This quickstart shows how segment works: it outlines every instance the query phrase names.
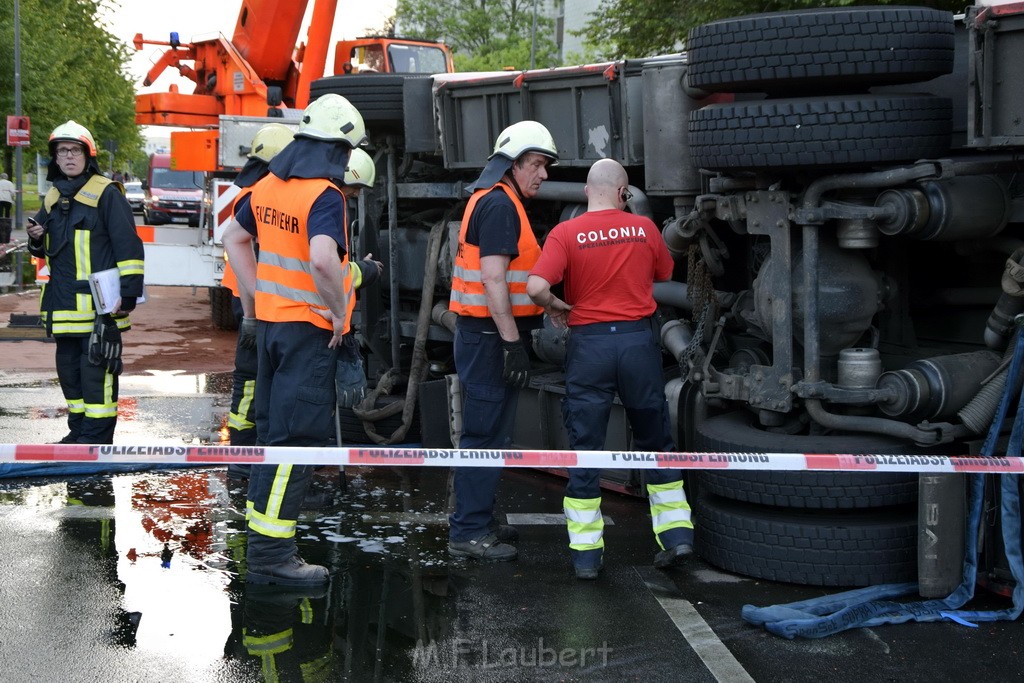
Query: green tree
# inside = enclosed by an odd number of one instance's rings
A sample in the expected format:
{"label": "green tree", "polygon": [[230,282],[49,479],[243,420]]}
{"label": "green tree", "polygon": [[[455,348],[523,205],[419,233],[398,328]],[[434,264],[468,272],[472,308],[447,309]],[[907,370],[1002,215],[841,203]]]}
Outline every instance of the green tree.
{"label": "green tree", "polygon": [[[457,71],[476,71],[509,68],[522,69],[529,68],[533,39],[532,35],[534,0],[398,0],[396,11],[397,22],[404,37],[442,41],[452,48]],[[536,68],[545,68],[559,65],[558,51],[554,38],[554,22],[541,11],[537,17],[536,44],[534,61]]]}
{"label": "green tree", "polygon": [[[91,130],[97,144],[101,168],[122,166],[126,160],[141,160],[143,143],[139,128],[134,121],[134,86],[126,68],[129,50],[104,28],[99,19],[99,10],[109,0],[20,0],[22,113],[32,119],[31,144],[27,149],[29,159],[37,153],[46,155],[48,137],[53,128],[72,118]],[[0,50],[0,110],[5,115],[14,113],[14,66],[13,49]],[[0,44],[13,47],[14,33],[12,0],[0,2]],[[115,141],[118,151],[114,160],[104,148],[106,141]],[[5,147],[4,160],[7,170],[13,167],[11,148]]]}
{"label": "green tree", "polygon": [[962,0],[899,1],[889,2],[882,0],[837,0],[833,2],[823,2],[811,0],[670,0],[606,0],[577,35],[586,36],[589,46],[598,46],[604,51],[603,58],[611,59],[644,57],[683,49],[688,29],[714,20],[748,14],[831,6],[892,4],[926,6],[961,13],[966,3]]}

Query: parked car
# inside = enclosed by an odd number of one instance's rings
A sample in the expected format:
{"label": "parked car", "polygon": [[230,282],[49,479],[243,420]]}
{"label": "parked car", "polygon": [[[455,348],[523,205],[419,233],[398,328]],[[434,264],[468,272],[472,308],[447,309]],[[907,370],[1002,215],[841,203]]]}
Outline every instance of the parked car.
{"label": "parked car", "polygon": [[143,190],[141,181],[133,181],[124,183],[125,190],[127,199],[132,208],[133,213],[142,213],[144,208],[145,198],[145,194]]}

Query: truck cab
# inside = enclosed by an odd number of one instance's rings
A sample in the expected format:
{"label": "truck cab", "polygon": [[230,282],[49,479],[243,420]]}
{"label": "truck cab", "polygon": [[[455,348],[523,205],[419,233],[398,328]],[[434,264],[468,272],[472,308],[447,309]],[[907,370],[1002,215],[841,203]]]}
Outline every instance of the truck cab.
{"label": "truck cab", "polygon": [[194,171],[178,170],[173,167],[170,154],[151,154],[149,170],[143,188],[146,196],[143,211],[145,223],[152,225],[161,225],[167,223],[185,223],[191,226],[199,226],[203,196],[203,173]]}

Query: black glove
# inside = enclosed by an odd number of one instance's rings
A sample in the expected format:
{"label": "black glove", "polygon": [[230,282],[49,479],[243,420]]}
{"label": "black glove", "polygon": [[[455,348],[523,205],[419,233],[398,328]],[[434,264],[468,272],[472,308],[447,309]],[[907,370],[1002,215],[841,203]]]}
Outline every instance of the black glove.
{"label": "black glove", "polygon": [[239,338],[238,343],[241,348],[250,350],[256,348],[256,338],[257,318],[243,317],[239,329]]}
{"label": "black glove", "polygon": [[526,349],[521,340],[512,342],[503,340],[502,344],[504,364],[503,377],[507,384],[519,388],[524,388],[528,386],[530,377],[530,360]]}
{"label": "black glove", "polygon": [[137,301],[137,297],[122,297],[120,306],[119,310],[123,313],[127,313],[133,311],[136,307]]}
{"label": "black glove", "polygon": [[344,408],[352,408],[359,404],[364,398],[367,382],[364,372],[361,358],[351,359],[341,359],[337,362],[335,379],[337,396],[337,406]]}
{"label": "black glove", "polygon": [[101,315],[96,317],[93,330],[90,336],[88,352],[89,362],[93,365],[106,365],[111,374],[119,375],[123,368],[121,358],[122,348],[121,333],[113,319],[108,315]]}

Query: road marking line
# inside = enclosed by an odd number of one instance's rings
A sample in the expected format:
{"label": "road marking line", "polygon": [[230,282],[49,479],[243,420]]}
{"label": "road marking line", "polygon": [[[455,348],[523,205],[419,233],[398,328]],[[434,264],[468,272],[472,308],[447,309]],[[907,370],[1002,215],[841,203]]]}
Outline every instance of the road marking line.
{"label": "road marking line", "polygon": [[719,683],[753,683],[753,679],[714,632],[689,601],[677,598],[670,597],[655,585],[645,580],[647,587],[691,647]]}
{"label": "road marking line", "polygon": [[[564,526],[566,522],[563,513],[507,513],[506,516],[509,524],[514,525],[549,525]],[[613,519],[605,515],[604,520],[605,527],[614,525]]]}

